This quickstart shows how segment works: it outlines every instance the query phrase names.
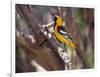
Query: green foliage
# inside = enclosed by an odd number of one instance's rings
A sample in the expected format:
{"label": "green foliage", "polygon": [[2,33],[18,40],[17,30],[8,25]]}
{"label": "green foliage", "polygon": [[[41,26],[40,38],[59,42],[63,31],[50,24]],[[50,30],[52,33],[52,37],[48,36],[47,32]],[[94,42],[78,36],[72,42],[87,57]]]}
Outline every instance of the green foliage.
{"label": "green foliage", "polygon": [[92,50],[89,54],[87,62],[88,62],[89,66],[89,68],[94,68],[94,50]]}
{"label": "green foliage", "polygon": [[79,28],[82,30],[84,27],[84,22],[85,24],[84,17],[84,12],[82,8],[78,9],[77,10],[76,14],[76,18]]}

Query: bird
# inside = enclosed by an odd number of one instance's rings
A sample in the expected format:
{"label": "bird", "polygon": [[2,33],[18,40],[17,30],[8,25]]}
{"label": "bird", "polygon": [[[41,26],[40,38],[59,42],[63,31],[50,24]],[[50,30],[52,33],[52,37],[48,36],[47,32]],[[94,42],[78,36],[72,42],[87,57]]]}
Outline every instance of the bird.
{"label": "bird", "polygon": [[83,65],[83,68],[87,68],[88,67],[87,63],[84,58],[83,56],[82,58],[82,54],[81,54],[79,49],[75,43],[74,44],[73,40],[71,36],[66,30],[63,25],[63,21],[61,17],[62,16],[56,15],[54,17],[54,34],[56,38],[59,42],[63,43],[68,46],[69,46],[76,51],[76,53],[82,61]]}
{"label": "bird", "polygon": [[73,42],[71,35],[68,33],[63,25],[63,21],[61,17],[62,16],[56,15],[54,17],[54,34],[57,40],[62,43],[67,45],[74,49],[78,48],[77,47]]}

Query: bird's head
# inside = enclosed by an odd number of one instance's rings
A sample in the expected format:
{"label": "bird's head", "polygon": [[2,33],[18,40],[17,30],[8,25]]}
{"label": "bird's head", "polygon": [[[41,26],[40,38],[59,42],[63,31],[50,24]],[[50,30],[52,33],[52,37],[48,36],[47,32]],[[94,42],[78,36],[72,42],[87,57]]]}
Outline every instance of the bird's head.
{"label": "bird's head", "polygon": [[55,14],[54,20],[56,25],[58,26],[62,26],[63,22],[61,17],[56,15]]}

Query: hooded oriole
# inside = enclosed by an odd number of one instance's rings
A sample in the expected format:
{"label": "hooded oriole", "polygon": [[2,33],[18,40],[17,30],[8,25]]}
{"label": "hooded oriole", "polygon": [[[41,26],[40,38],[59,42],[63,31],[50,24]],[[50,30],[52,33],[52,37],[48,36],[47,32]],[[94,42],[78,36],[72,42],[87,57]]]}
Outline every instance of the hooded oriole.
{"label": "hooded oriole", "polygon": [[75,49],[77,48],[75,44],[73,42],[71,36],[68,36],[70,35],[66,32],[64,27],[63,26],[63,22],[61,17],[59,16],[55,16],[54,19],[55,23],[54,24],[54,34],[57,39],[58,40],[63,43]]}
{"label": "hooded oriole", "polygon": [[82,66],[86,68],[87,68],[87,63],[84,58],[85,57],[82,57],[77,47],[73,42],[71,37],[70,36],[67,32],[66,30],[65,32],[65,28],[63,26],[63,22],[61,17],[59,16],[55,16],[54,19],[55,20],[54,27],[54,34],[57,39],[61,42],[67,45],[76,50],[76,52],[82,61],[84,65]]}

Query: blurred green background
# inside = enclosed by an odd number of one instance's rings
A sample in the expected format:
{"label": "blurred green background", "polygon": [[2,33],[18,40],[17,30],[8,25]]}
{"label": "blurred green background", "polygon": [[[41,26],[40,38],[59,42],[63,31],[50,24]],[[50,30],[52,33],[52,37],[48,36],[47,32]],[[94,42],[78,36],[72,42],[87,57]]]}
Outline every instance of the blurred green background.
{"label": "blurred green background", "polygon": [[[81,59],[79,58],[77,53],[74,53],[74,55],[72,55],[72,69],[87,69],[94,68],[94,9],[92,8],[85,8],[69,7],[51,6],[30,5],[21,4],[16,4],[15,8],[16,12],[15,19],[16,17],[16,64],[16,73],[28,72],[32,72],[39,71],[35,68],[37,67],[31,62],[34,60],[45,69],[48,71],[65,70],[65,66],[63,61],[60,57],[57,51],[58,46],[57,41],[53,36],[52,36],[49,40],[48,37],[41,32],[41,26],[44,26],[42,25],[47,24],[53,21],[54,14],[55,15],[59,15],[62,17],[63,21],[63,25],[66,29],[71,35],[73,39],[79,50],[80,56],[83,58]],[[52,33],[53,29],[45,29],[49,32],[50,30]],[[84,61],[85,63],[85,64],[81,62]],[[33,41],[30,39],[31,37],[33,40]],[[71,52],[70,50],[69,53]],[[66,50],[66,47],[65,48]]]}

